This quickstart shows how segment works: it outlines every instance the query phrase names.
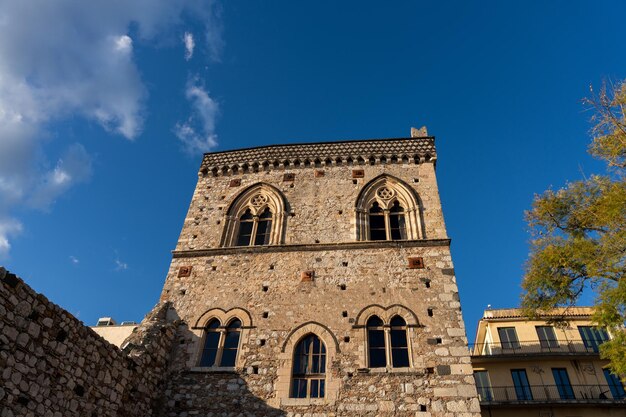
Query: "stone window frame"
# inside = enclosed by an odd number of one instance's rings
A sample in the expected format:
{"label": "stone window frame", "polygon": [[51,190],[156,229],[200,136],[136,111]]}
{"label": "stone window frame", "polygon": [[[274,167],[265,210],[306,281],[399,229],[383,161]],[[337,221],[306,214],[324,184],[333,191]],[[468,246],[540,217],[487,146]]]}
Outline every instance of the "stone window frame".
{"label": "stone window frame", "polygon": [[[362,330],[361,334],[363,346],[362,354],[360,358],[360,367],[366,369],[373,373],[404,373],[419,368],[423,361],[417,357],[417,349],[414,349],[412,341],[416,338],[416,329],[421,328],[418,318],[411,310],[404,306],[397,304],[386,307],[379,305],[371,305],[364,308],[357,314],[353,328]],[[385,332],[385,337],[386,367],[374,368],[369,368],[369,347],[367,322],[373,316],[378,316],[383,322],[383,328]],[[400,317],[406,322],[407,338],[407,343],[409,362],[409,367],[393,367],[391,356],[391,328],[390,321],[396,316]]]}
{"label": "stone window frame", "polygon": [[[285,340],[278,356],[279,363],[277,371],[276,393],[276,397],[269,400],[270,405],[275,407],[290,406],[331,405],[335,404],[338,397],[341,380],[332,372],[331,365],[335,362],[340,351],[338,340],[329,328],[317,322],[307,322],[298,326],[291,331]],[[291,398],[292,371],[295,348],[299,341],[309,334],[313,334],[319,338],[326,348],[326,361],[325,398]]]}
{"label": "stone window frame", "polygon": [[[425,238],[422,222],[420,200],[415,190],[403,181],[395,177],[383,173],[366,184],[360,192],[355,204],[356,220],[356,241],[371,241],[370,230],[369,211],[373,204],[378,203],[384,214],[387,237],[386,241],[391,240],[391,227],[388,213],[397,201],[404,211],[406,240],[416,240]],[[385,189],[389,191],[384,193],[378,192]]]}
{"label": "stone window frame", "polygon": [[[204,312],[196,321],[191,330],[194,336],[195,343],[190,343],[189,352],[188,368],[196,372],[232,372],[243,369],[245,361],[243,352],[242,351],[249,337],[249,331],[253,328],[251,316],[249,312],[241,308],[233,308],[228,310],[224,310],[220,308],[214,308]],[[202,356],[207,333],[206,326],[214,320],[218,320],[220,325],[216,330],[221,333],[219,346],[223,346],[224,337],[228,326],[235,318],[241,322],[239,342],[237,348],[237,353],[234,367],[229,367],[213,366],[207,367],[199,366]]]}
{"label": "stone window frame", "polygon": [[256,233],[256,228],[259,217],[268,207],[272,215],[270,237],[268,245],[273,245],[282,244],[284,240],[284,231],[287,215],[286,206],[287,206],[285,197],[279,190],[270,184],[262,183],[257,183],[244,190],[235,197],[229,207],[225,214],[224,223],[225,224],[221,242],[221,247],[237,247],[240,220],[241,216],[249,209],[254,218],[251,243],[253,243]]}

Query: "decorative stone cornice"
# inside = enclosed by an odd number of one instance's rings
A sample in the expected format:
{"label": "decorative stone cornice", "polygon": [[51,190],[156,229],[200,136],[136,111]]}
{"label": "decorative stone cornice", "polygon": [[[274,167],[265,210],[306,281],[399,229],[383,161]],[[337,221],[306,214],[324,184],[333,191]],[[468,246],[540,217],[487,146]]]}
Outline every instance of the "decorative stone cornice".
{"label": "decorative stone cornice", "polygon": [[382,164],[435,162],[436,158],[435,139],[431,135],[422,137],[362,140],[281,145],[275,145],[220,152],[206,153],[201,164],[200,175],[210,175],[214,176],[243,174],[249,172],[255,172],[282,169],[348,165],[373,165]]}
{"label": "decorative stone cornice", "polygon": [[297,244],[279,245],[248,246],[242,247],[221,247],[215,248],[172,251],[173,258],[189,258],[210,256],[223,255],[254,254],[262,253],[310,251],[348,250],[359,249],[370,249],[427,247],[442,246],[450,246],[451,239],[420,239],[418,240],[385,241],[350,242],[334,243]]}

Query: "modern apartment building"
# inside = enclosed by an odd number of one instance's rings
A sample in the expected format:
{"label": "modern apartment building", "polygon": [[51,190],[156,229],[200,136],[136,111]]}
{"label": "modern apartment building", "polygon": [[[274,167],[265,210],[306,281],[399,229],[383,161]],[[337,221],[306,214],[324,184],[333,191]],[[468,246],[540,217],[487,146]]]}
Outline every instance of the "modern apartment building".
{"label": "modern apartment building", "polygon": [[[494,417],[504,416],[509,417],[527,416],[548,417],[575,417],[626,416],[626,394],[622,382],[607,369],[608,361],[600,359],[599,346],[612,336],[604,329],[594,327],[591,322],[592,307],[576,307],[557,311],[536,321],[527,320],[518,309],[487,309],[478,325],[475,343],[470,353],[483,416]],[[566,320],[565,326],[554,326],[550,320],[562,315]]]}

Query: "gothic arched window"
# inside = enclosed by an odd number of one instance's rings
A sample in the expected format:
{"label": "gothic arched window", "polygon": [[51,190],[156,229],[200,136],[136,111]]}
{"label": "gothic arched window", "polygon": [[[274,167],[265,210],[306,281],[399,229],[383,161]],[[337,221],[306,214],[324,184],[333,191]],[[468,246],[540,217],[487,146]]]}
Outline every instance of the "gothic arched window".
{"label": "gothic arched window", "polygon": [[292,373],[291,398],[323,398],[325,395],[325,378],[326,356],[326,349],[324,344],[315,334],[309,334],[302,339],[295,347]]}
{"label": "gothic arched window", "polygon": [[370,368],[384,368],[387,364],[386,353],[385,330],[384,332],[383,321],[377,316],[373,316],[368,319],[366,326],[367,330],[368,354],[368,364]]}
{"label": "gothic arched window", "polygon": [[356,224],[357,239],[373,241],[415,239],[424,238],[422,229],[418,199],[414,190],[399,180],[389,176],[383,175],[370,182],[361,192],[356,204],[357,219]]}
{"label": "gothic arched window", "polygon": [[388,325],[378,316],[374,315],[366,321],[367,342],[368,346],[367,353],[367,366],[370,368],[385,368],[389,365],[394,368],[402,368],[410,366],[408,341],[406,321],[401,317],[397,315],[392,318]]}
{"label": "gothic arched window", "polygon": [[242,323],[239,319],[233,319],[225,328],[221,327],[219,320],[214,319],[209,322],[205,328],[205,334],[203,348],[199,366],[204,367],[235,367]]}
{"label": "gothic arched window", "polygon": [[249,188],[243,192],[234,200],[226,214],[224,234],[222,240],[222,246],[257,246],[278,244],[282,243],[285,221],[285,202],[282,194],[272,186],[265,184],[259,184]]}

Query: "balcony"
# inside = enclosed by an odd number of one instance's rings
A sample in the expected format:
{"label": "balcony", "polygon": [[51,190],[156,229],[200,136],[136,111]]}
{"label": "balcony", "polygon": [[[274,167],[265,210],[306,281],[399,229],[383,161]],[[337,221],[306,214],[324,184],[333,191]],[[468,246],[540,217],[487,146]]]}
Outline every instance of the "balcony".
{"label": "balcony", "polygon": [[506,386],[501,386],[485,388],[478,388],[479,397],[481,405],[497,406],[536,405],[551,405],[592,404],[616,406],[626,406],[626,401],[624,393],[614,388],[615,396],[608,385],[531,385],[522,387]]}
{"label": "balcony", "polygon": [[495,357],[507,358],[512,357],[520,357],[526,355],[534,357],[539,356],[597,356],[599,351],[599,345],[606,341],[605,340],[591,341],[552,340],[544,341],[529,341],[492,342],[470,345],[470,350],[473,361],[477,359]]}

